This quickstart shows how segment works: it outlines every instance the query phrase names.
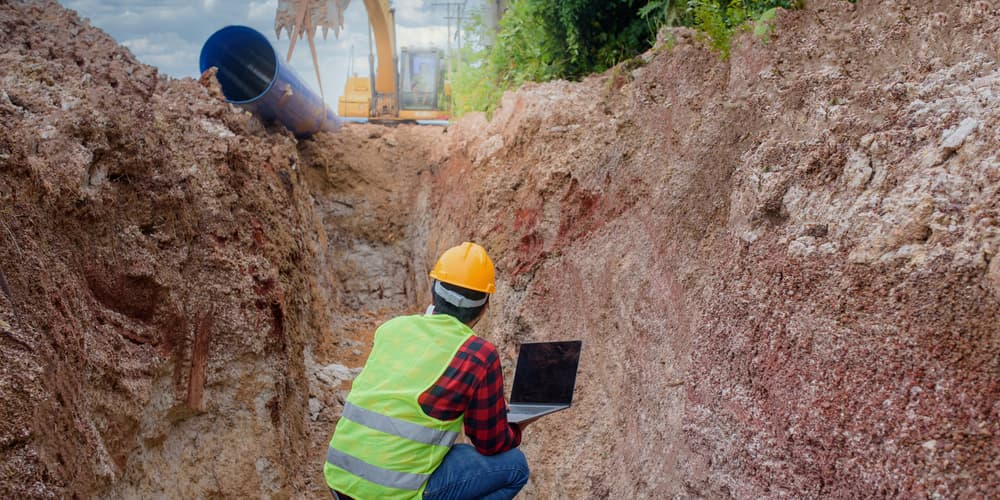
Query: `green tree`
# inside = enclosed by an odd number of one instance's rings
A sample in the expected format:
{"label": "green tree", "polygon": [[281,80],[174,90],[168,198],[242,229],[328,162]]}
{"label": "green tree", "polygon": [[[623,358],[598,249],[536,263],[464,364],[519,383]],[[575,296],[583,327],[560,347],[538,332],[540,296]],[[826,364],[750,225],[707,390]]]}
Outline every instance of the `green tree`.
{"label": "green tree", "polygon": [[[801,0],[512,0],[495,35],[488,32],[479,16],[474,16],[465,27],[470,46],[464,49],[463,61],[451,75],[457,114],[472,110],[491,111],[504,91],[521,85],[526,81],[542,82],[558,78],[575,80],[591,73],[603,71],[650,48],[662,26],[690,26],[704,33],[710,46],[724,57],[728,57],[731,35],[748,26],[747,22],[768,23],[774,17],[776,8],[801,7]],[[769,24],[752,27],[762,37],[769,33]]]}

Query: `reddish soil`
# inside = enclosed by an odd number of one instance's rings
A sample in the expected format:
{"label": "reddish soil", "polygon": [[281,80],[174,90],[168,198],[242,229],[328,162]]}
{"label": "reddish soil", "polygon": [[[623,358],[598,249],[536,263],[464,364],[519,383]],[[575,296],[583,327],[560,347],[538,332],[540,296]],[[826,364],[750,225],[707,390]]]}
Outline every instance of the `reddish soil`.
{"label": "reddish soil", "polygon": [[583,338],[584,350],[574,409],[542,419],[528,430],[523,445],[533,472],[523,498],[810,497],[995,497],[1000,495],[1000,162],[1000,10],[987,2],[814,0],[803,11],[781,12],[767,44],[744,34],[724,62],[688,30],[674,30],[632,70],[616,69],[578,83],[531,84],[508,96],[492,120],[470,115],[449,128],[360,125],[301,141],[222,102],[213,78],[168,80],[54,2],[0,4],[0,486],[2,497],[322,497],[322,456],[354,371],[363,364],[373,327],[394,314],[419,311],[428,301],[427,271],[440,251],[468,238],[486,245],[501,276],[489,316],[476,329],[499,346],[508,370],[522,341]]}
{"label": "reddish soil", "polygon": [[517,342],[583,337],[585,346],[574,410],[546,418],[530,429],[523,446],[534,468],[525,496],[542,498],[795,497],[992,497],[1000,494],[1000,202],[1000,68],[1000,10],[985,2],[869,2],[813,1],[806,10],[781,13],[768,44],[743,36],[729,61],[722,62],[686,30],[673,31],[673,47],[651,51],[640,70],[611,72],[582,82],[535,85],[509,95],[491,122],[469,117],[448,131],[452,141],[439,149],[442,166],[436,173],[432,249],[469,237],[489,247],[504,278],[485,332],[513,358]]}

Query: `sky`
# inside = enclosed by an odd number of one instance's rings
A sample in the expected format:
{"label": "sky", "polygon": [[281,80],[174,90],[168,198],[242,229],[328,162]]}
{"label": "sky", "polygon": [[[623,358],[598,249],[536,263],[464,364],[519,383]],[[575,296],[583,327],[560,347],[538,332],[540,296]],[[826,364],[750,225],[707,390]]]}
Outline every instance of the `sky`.
{"label": "sky", "polygon": [[[278,40],[273,26],[278,0],[61,0],[62,5],[77,12],[125,46],[142,62],[159,68],[160,72],[176,78],[199,76],[198,62],[202,45],[215,30],[230,25],[246,25],[259,31],[267,37],[281,58],[285,57],[290,42],[286,33]],[[363,0],[352,0],[345,12],[345,27],[338,39],[332,30],[324,41],[321,30],[317,31],[316,44],[323,89],[328,102],[334,102],[342,94],[352,59],[354,71],[362,76],[368,75],[368,38],[367,17]],[[397,40],[397,47],[436,47],[444,49],[448,41],[445,7],[432,4],[464,0],[395,0]],[[291,65],[300,78],[314,89],[318,89],[307,39],[297,42]],[[467,11],[478,6],[482,0],[465,0]]]}

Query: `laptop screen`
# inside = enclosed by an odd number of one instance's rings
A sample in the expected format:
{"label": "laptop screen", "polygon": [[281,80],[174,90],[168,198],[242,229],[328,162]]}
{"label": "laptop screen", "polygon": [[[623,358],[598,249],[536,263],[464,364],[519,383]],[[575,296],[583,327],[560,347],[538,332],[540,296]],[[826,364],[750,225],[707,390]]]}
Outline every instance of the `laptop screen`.
{"label": "laptop screen", "polygon": [[571,404],[575,383],[582,341],[571,341],[530,343],[521,344],[511,392],[511,403]]}

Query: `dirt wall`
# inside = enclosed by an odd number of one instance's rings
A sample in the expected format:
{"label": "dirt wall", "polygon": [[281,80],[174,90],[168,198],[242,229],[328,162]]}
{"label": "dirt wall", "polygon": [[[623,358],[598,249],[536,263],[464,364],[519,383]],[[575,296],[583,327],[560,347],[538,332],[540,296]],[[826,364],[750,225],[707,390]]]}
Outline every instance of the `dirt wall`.
{"label": "dirt wall", "polygon": [[536,498],[797,497],[950,497],[995,496],[1000,479],[1000,306],[998,204],[1000,200],[998,31],[1000,12],[987,2],[871,2],[811,1],[803,11],[781,13],[767,44],[743,35],[728,61],[721,61],[687,30],[673,31],[673,41],[646,55],[639,69],[614,71],[578,84],[555,82],[510,93],[492,121],[469,117],[448,131],[453,143],[441,150],[442,169],[436,173],[430,249],[467,237],[481,241],[494,253],[503,281],[485,332],[503,347],[510,367],[517,342],[582,337],[585,345],[574,409],[542,420],[529,430],[523,446],[534,469],[526,494]]}
{"label": "dirt wall", "polygon": [[0,270],[5,278],[0,309],[0,348],[3,356],[0,427],[0,497],[141,496],[196,497],[219,495],[288,497],[296,489],[296,471],[305,461],[307,389],[296,381],[304,379],[303,351],[319,328],[309,274],[315,258],[305,231],[318,223],[303,186],[295,139],[279,130],[266,130],[255,120],[223,103],[214,85],[164,79],[107,36],[52,2],[4,2],[0,7],[0,117]]}

